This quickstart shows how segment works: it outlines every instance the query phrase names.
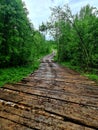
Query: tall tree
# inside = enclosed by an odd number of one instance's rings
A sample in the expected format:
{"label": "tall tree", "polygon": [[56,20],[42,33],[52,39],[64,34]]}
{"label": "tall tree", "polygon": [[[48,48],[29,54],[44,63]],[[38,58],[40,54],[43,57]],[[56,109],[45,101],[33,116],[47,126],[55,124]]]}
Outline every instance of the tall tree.
{"label": "tall tree", "polygon": [[32,49],[31,49],[33,45],[32,42],[32,36],[31,38],[32,30],[31,25],[27,16],[27,11],[24,4],[23,4],[21,0],[13,0],[15,1],[9,0],[1,0],[0,3],[0,20],[1,18],[0,25],[0,66],[9,66],[18,65],[27,64],[25,63],[29,62]]}
{"label": "tall tree", "polygon": [[[50,10],[52,10],[50,24],[48,24],[51,29],[51,33],[57,42],[58,48],[57,46],[58,52],[58,61],[62,61],[67,60],[71,61],[72,64],[82,66],[80,67],[84,67],[87,69],[92,66],[94,67],[95,66],[98,64],[98,57],[97,52],[98,54],[97,43],[97,36],[98,32],[97,30],[97,26],[98,16],[97,18],[98,13],[97,9],[88,5],[82,8],[78,14],[74,15],[73,16],[70,9],[67,4],[63,7],[55,7]],[[95,48],[96,46],[96,50]],[[94,51],[95,50],[97,51]]]}

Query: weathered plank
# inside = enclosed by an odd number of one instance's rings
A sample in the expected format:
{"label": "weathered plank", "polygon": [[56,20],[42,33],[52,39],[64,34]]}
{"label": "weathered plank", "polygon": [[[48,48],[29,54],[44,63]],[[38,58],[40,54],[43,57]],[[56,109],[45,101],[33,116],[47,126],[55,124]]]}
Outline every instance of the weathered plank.
{"label": "weathered plank", "polygon": [[[34,129],[33,128],[44,130],[47,129],[52,130],[56,129],[57,130],[62,130],[70,128],[69,129],[69,130],[73,128],[73,130],[79,129],[92,130],[94,129],[88,128],[86,126],[82,126],[77,124],[72,123],[66,120],[66,121],[67,122],[63,121],[63,118],[59,116],[55,115],[39,110],[33,110],[35,109],[28,111],[26,111],[25,108],[22,107],[21,109],[21,105],[18,110],[16,106],[12,107],[7,105],[6,107],[6,104],[4,108],[3,106],[1,107],[0,105],[0,117],[4,117],[2,116],[5,115],[4,118],[5,119],[9,120],[10,121],[18,124],[23,125],[26,127]],[[24,109],[24,112],[23,110]]]}
{"label": "weathered plank", "polygon": [[0,88],[0,129],[3,130],[21,130],[34,130],[32,129],[37,130],[91,130],[98,129],[98,86],[94,83],[96,82],[88,80],[88,78],[81,76],[77,73],[69,69],[62,67],[61,67],[57,64],[53,63],[51,60],[53,56],[54,55],[49,55],[44,58],[38,70],[34,73],[25,78],[20,82],[15,84],[8,84],[6,85],[2,88]]}

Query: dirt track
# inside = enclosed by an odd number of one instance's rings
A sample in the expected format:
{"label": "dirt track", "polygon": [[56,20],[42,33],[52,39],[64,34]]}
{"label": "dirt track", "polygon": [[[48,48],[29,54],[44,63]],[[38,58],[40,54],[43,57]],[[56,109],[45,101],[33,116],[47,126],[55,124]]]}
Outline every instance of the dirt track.
{"label": "dirt track", "polygon": [[98,87],[94,82],[89,80],[85,77],[81,76],[77,73],[67,68],[61,67],[58,64],[51,62],[53,55],[47,55],[42,61],[39,68],[36,72],[31,74],[20,82],[16,84],[8,84],[6,85],[2,88],[0,88],[0,130],[97,130],[98,128]]}

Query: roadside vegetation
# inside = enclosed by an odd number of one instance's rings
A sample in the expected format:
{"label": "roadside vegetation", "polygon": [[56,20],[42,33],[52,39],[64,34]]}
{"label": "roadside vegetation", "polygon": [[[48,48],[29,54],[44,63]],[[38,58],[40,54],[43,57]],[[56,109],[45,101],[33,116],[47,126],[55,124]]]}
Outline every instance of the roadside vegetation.
{"label": "roadside vegetation", "polygon": [[81,8],[79,12],[76,14],[72,14],[72,13],[68,5],[64,5],[63,7],[58,6],[58,7],[51,8],[51,16],[47,23],[43,23],[41,27],[43,31],[44,29],[49,31],[55,42],[57,51],[57,55],[55,58],[55,60],[61,64],[62,64],[71,68],[72,69],[78,70],[80,72],[84,75],[88,76],[90,79],[98,81],[98,38],[98,12],[97,8],[87,5],[86,6]]}
{"label": "roadside vegetation", "polygon": [[1,0],[0,3],[0,86],[2,86],[6,83],[11,83],[19,81],[24,77],[26,76],[35,70],[39,65],[39,61],[42,57],[50,52],[50,46],[45,39],[45,37],[40,31],[35,29],[33,25],[28,18],[28,12],[26,8],[24,2],[23,4],[22,0]]}
{"label": "roadside vegetation", "polygon": [[22,67],[24,66],[19,67],[21,66],[17,67],[13,67],[0,69],[0,86],[2,87],[4,84],[9,83],[14,83],[18,82],[24,78],[24,77],[28,76],[29,73],[30,75],[31,71],[33,73],[35,69],[36,71],[37,67],[38,69],[39,63],[34,64],[36,65],[30,65]]}
{"label": "roadside vegetation", "polygon": [[75,66],[73,65],[69,62],[62,62],[61,65],[64,66],[65,66],[80,73],[81,75],[85,76],[94,81],[98,84],[98,69],[92,69],[88,71],[85,71],[82,67],[82,70],[79,66]]}
{"label": "roadside vegetation", "polygon": [[[6,83],[11,83],[19,81],[24,77],[31,73],[33,71],[39,66],[39,61],[44,55],[48,54],[53,51],[57,54],[55,58],[56,61],[65,66],[67,66],[78,71],[84,75],[88,76],[91,79],[98,81],[98,26],[98,12],[97,8],[87,5],[84,7],[82,7],[80,11],[76,14],[72,14],[72,13],[68,5],[64,5],[63,7],[57,7],[51,8],[51,16],[49,20],[47,23],[43,23],[39,26],[39,30],[36,30],[33,25],[28,18],[28,12],[22,0],[1,0],[0,3],[0,86],[2,86]],[[43,31],[45,31],[49,33],[49,31],[52,38],[52,40],[46,41]]]}

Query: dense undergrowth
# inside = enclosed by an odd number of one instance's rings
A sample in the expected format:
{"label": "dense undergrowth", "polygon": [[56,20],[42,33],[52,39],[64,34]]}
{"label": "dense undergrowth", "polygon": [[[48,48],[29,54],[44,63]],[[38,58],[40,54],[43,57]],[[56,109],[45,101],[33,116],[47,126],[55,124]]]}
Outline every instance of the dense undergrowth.
{"label": "dense undergrowth", "polygon": [[54,61],[57,62],[62,66],[67,67],[81,74],[82,75],[87,77],[91,80],[96,81],[94,82],[98,83],[98,69],[93,68],[89,68],[89,70],[87,70],[83,68],[82,68],[79,66],[72,65],[71,62],[65,62],[67,61],[63,62],[58,62],[57,57],[57,53],[55,57],[54,56]]}
{"label": "dense undergrowth", "polygon": [[[4,0],[1,1],[0,16],[0,20],[1,18],[0,25],[0,86],[2,86],[6,83],[12,83],[20,81],[23,78],[33,71],[38,68],[39,64],[38,59],[42,58],[41,57],[50,53],[50,50],[58,54],[55,58],[59,63],[72,69],[77,71],[83,75],[88,77],[92,80],[94,80],[98,82],[98,71],[97,69],[98,63],[98,12],[97,8],[87,5],[81,9],[78,13],[73,15],[68,5],[64,5],[63,7],[57,7],[51,8],[51,14],[50,19],[44,26],[44,22],[40,27],[39,25],[39,30],[36,30],[33,25],[28,18],[28,13],[25,4],[21,1],[23,0],[13,0],[15,1],[9,0],[6,1]],[[44,31],[48,33],[50,32],[50,36],[51,35],[53,39],[49,41],[46,40],[45,36]]]}
{"label": "dense undergrowth", "polygon": [[84,75],[88,76],[91,79],[98,81],[98,38],[98,9],[88,4],[80,9],[80,11],[75,14],[73,14],[73,13],[68,5],[65,5],[61,7],[57,7],[51,8],[51,14],[50,18],[47,23],[42,24],[42,30],[44,29],[48,29],[53,37],[56,45],[57,53],[57,58],[56,60],[61,64],[67,65],[69,67],[78,71]]}
{"label": "dense undergrowth", "polygon": [[98,70],[96,69],[94,69],[92,68],[87,71],[84,70],[84,68],[80,68],[79,66],[74,66],[70,64],[72,63],[68,62],[62,62],[61,65],[64,66],[65,66],[80,73],[81,75],[85,76],[94,81],[97,83],[98,83]]}
{"label": "dense undergrowth", "polygon": [[4,84],[9,83],[14,83],[18,82],[29,74],[35,71],[39,66],[40,62],[38,61],[34,63],[34,64],[26,66],[13,67],[0,69],[0,86],[1,88]]}
{"label": "dense undergrowth", "polygon": [[2,86],[7,83],[14,83],[19,81],[26,76],[38,68],[39,64],[38,59],[49,53],[50,49],[50,42],[48,42],[45,38],[44,34],[34,28],[33,23],[32,24],[28,17],[28,12],[24,3],[22,0],[13,0],[15,1],[9,0],[1,0],[0,3],[0,86]]}

